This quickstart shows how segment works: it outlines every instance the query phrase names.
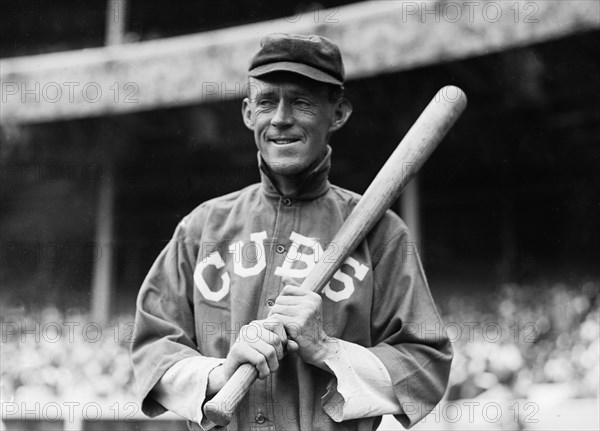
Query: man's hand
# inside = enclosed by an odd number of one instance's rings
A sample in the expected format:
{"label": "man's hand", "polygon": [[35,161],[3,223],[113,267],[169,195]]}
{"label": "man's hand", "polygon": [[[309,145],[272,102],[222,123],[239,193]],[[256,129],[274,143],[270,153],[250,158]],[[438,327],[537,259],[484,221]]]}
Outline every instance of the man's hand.
{"label": "man's hand", "polygon": [[288,338],[296,343],[298,347],[298,353],[301,358],[305,362],[329,371],[324,361],[337,352],[337,345],[334,338],[328,336],[323,329],[322,306],[322,300],[321,295],[294,285],[286,285],[281,292],[269,314],[269,318],[273,318],[282,323],[287,333]]}
{"label": "man's hand", "polygon": [[222,365],[215,368],[209,373],[207,395],[211,395],[219,391],[241,365],[245,363],[251,363],[256,366],[259,373],[259,379],[263,379],[272,373],[276,372],[279,366],[279,360],[284,356],[284,350],[287,344],[289,350],[294,351],[298,349],[293,340],[289,346],[284,326],[272,317],[264,320],[256,320],[242,327],[236,340]]}

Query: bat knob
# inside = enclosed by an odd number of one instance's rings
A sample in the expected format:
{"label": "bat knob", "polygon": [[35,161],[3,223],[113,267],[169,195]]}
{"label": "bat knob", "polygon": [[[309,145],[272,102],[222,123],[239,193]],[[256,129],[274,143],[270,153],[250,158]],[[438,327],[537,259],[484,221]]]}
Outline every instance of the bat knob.
{"label": "bat knob", "polygon": [[217,425],[222,426],[228,425],[231,421],[233,413],[251,386],[258,376],[258,372],[253,364],[245,363],[240,366],[233,375],[215,396],[211,400],[206,402],[204,406],[203,411],[208,419]]}
{"label": "bat knob", "polygon": [[224,426],[228,425],[231,421],[233,411],[227,408],[226,403],[218,403],[213,401],[209,401],[205,403],[205,404],[203,409],[204,413],[209,420],[215,424],[219,426]]}

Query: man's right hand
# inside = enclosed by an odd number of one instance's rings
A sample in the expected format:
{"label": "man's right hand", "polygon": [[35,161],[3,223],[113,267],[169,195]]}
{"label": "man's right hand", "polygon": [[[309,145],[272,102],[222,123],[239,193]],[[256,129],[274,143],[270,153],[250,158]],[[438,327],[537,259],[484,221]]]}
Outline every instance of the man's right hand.
{"label": "man's right hand", "polygon": [[242,327],[238,336],[231,348],[224,363],[210,371],[208,379],[207,395],[211,395],[219,391],[241,365],[245,363],[252,363],[256,367],[259,374],[259,379],[263,379],[272,373],[276,372],[279,367],[279,360],[283,358],[285,351],[295,352],[299,348],[294,341],[288,339],[283,325],[273,317],[263,320],[256,320]]}

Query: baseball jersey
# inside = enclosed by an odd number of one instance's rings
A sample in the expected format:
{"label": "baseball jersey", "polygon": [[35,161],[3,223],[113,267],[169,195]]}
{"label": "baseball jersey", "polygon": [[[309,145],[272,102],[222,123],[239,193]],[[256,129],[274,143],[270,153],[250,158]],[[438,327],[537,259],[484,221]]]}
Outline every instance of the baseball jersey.
{"label": "baseball jersey", "polygon": [[[242,190],[203,203],[181,221],[171,240],[154,263],[140,290],[136,315],[137,332],[131,348],[137,387],[142,400],[142,410],[151,417],[166,411],[152,396],[153,389],[168,369],[185,359],[194,357],[225,358],[241,327],[254,320],[266,318],[286,279],[301,283],[322,256],[326,259],[332,239],[359,200],[358,195],[328,182],[331,148],[326,157],[306,174],[296,194],[283,196],[271,181],[268,169],[260,159],[261,181]],[[388,210],[364,240],[345,262],[322,292],[323,326],[328,335],[366,348],[380,360],[389,374],[395,395],[403,410],[395,416],[405,426],[412,426],[434,408],[445,392],[452,355],[451,347],[429,291],[416,249],[402,220]],[[229,429],[371,430],[378,426],[381,417],[363,417],[336,423],[323,406],[331,392],[331,373],[304,363],[296,354],[288,354],[280,362],[279,370],[265,379],[256,381],[236,412]]]}

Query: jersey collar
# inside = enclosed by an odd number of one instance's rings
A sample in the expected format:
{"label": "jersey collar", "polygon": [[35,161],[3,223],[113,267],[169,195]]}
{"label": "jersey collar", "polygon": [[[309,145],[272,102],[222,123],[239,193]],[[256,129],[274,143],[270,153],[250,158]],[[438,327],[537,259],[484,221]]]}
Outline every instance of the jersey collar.
{"label": "jersey collar", "polygon": [[272,180],[272,173],[258,152],[258,161],[260,172],[263,192],[269,197],[277,198],[286,197],[302,200],[310,200],[318,198],[327,192],[330,186],[328,176],[331,165],[331,157],[332,149],[328,144],[325,156],[307,169],[304,173],[304,176],[298,189],[294,194],[287,196],[283,195],[277,188]]}

